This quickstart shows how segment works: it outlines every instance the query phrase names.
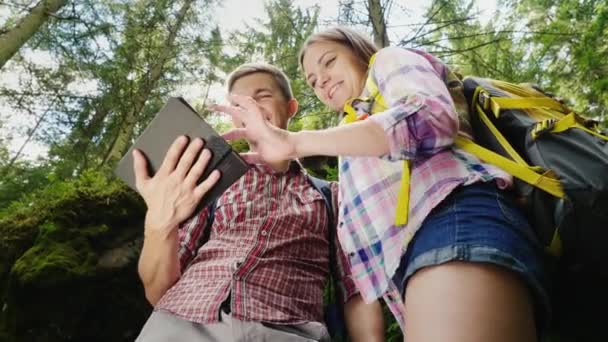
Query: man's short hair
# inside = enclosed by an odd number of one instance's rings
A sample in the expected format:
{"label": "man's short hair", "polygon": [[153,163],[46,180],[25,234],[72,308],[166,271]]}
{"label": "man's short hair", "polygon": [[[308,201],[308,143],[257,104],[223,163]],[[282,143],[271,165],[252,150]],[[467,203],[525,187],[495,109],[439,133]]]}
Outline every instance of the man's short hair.
{"label": "man's short hair", "polygon": [[289,79],[280,69],[272,65],[264,63],[247,63],[241,65],[230,74],[227,79],[226,84],[229,93],[230,92],[235,82],[239,79],[254,73],[266,73],[273,77],[286,100],[292,99],[293,95]]}

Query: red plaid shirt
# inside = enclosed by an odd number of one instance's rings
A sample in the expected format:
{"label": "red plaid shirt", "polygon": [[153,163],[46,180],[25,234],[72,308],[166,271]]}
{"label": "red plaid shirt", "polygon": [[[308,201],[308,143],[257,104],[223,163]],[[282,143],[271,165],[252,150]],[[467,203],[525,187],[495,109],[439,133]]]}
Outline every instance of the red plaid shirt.
{"label": "red plaid shirt", "polygon": [[[292,162],[289,171],[283,174],[276,174],[264,166],[253,167],[218,199],[215,217],[208,242],[197,248],[207,221],[207,208],[179,228],[180,248],[179,252],[182,274],[177,283],[166,292],[154,309],[168,311],[187,320],[200,323],[212,323],[218,321],[220,307],[230,294],[230,306],[233,317],[240,320],[291,324],[314,321],[323,322],[323,292],[329,273],[329,246],[327,228],[327,214],[323,197],[309,182],[304,171],[298,163]],[[350,268],[335,236],[340,284],[345,302],[357,292],[350,275]],[[334,208],[337,208],[337,184],[332,183]]]}

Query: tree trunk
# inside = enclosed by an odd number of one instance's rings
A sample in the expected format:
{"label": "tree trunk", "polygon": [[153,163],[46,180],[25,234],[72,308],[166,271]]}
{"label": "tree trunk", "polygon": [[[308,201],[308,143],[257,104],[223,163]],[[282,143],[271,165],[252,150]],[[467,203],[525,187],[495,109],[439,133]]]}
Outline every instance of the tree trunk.
{"label": "tree trunk", "polygon": [[0,70],[4,65],[21,47],[24,43],[28,41],[47,20],[51,14],[56,12],[67,3],[67,0],[42,0],[23,18],[19,22],[16,26],[4,33],[0,34]]}
{"label": "tree trunk", "polygon": [[166,63],[170,58],[174,50],[174,42],[178,32],[181,28],[187,13],[191,5],[195,0],[186,0],[179,11],[176,19],[176,23],[170,31],[165,43],[165,47],[161,52],[157,63],[153,65],[149,73],[148,77],[143,79],[134,97],[132,110],[127,112],[109,151],[103,161],[102,165],[112,165],[121,158],[129,147],[130,143],[137,120],[137,116],[141,113],[150,94],[163,74],[163,69]]}
{"label": "tree trunk", "polygon": [[385,13],[384,13],[386,9],[382,7],[381,0],[368,0],[368,7],[369,19],[372,24],[374,41],[376,45],[380,48],[387,47],[390,43],[388,37],[385,17]]}
{"label": "tree trunk", "polygon": [[74,140],[73,149],[74,155],[79,157],[78,167],[81,169],[86,169],[88,165],[89,156],[87,152],[92,140],[101,130],[103,122],[110,112],[108,107],[103,100],[95,106],[95,112],[87,124],[77,129],[72,135]]}

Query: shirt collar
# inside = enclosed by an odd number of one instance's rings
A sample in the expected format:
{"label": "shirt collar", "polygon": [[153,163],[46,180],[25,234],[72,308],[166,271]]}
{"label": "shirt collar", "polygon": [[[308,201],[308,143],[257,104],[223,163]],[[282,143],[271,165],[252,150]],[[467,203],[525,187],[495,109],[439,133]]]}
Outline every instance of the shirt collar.
{"label": "shirt collar", "polygon": [[300,172],[304,172],[305,174],[305,170],[301,164],[299,160],[293,160],[291,161],[290,161],[288,170],[285,172],[278,172],[274,171],[271,167],[263,163],[253,165],[253,167],[255,167],[262,172],[276,175],[289,174],[295,174]]}

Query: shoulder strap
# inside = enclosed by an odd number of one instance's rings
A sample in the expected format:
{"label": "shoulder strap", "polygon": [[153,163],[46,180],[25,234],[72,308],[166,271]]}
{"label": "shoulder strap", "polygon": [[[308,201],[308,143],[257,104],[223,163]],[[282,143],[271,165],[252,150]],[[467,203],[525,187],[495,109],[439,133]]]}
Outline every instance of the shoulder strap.
{"label": "shoulder strap", "polygon": [[328,220],[328,225],[329,261],[330,270],[329,285],[329,302],[324,311],[324,318],[328,331],[333,338],[346,338],[347,334],[344,316],[344,309],[342,296],[338,294],[339,289],[336,285],[339,280],[339,274],[337,268],[337,250],[335,246],[336,228],[334,217],[332,194],[329,182],[308,175],[309,181],[317,191],[319,191],[323,197],[326,208]]}
{"label": "shoulder strap", "polygon": [[[327,210],[328,218],[330,223],[334,221],[334,215],[332,199],[332,195],[330,187],[329,182],[312,176],[308,175],[308,179],[315,189],[320,192],[324,199],[325,205]],[[336,229],[331,223],[328,227],[328,231]]]}
{"label": "shoulder strap", "polygon": [[[308,175],[308,179],[315,189],[322,195],[324,200],[328,218],[328,241],[333,244],[330,245],[330,249],[334,247],[333,242],[335,235],[336,231],[336,227],[332,224],[334,221],[334,213],[332,199],[332,195],[330,187],[329,182],[312,176]],[[330,254],[330,258],[332,257]]]}
{"label": "shoulder strap", "polygon": [[335,246],[336,227],[334,223],[334,212],[332,200],[332,195],[329,182],[312,176],[308,175],[308,179],[313,186],[323,197],[327,213],[328,221],[328,227],[329,258],[331,277],[334,281],[338,281],[337,260],[337,253]]}

